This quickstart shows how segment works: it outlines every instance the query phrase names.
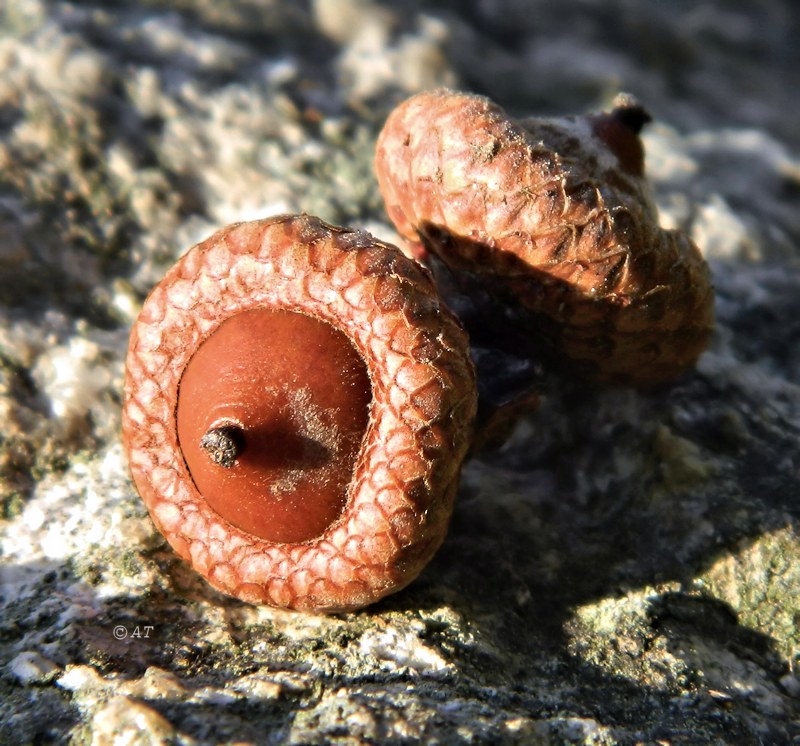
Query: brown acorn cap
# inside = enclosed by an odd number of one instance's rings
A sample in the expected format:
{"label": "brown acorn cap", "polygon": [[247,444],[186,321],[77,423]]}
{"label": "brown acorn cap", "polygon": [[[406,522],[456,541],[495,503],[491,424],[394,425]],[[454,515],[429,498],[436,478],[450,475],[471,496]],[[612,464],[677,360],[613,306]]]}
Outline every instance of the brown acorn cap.
{"label": "brown acorn cap", "polygon": [[[456,319],[441,303],[428,273],[396,249],[362,232],[335,227],[304,214],[230,225],[189,251],[151,292],[132,330],[127,361],[123,415],[123,438],[133,479],[156,524],[175,550],[216,587],[247,602],[326,612],[359,608],[403,587],[421,571],[445,537],[463,458],[468,448],[476,405],[475,381],[465,334]],[[288,520],[276,528],[252,511],[276,509],[282,501],[246,494],[252,509],[237,512],[238,497],[203,494],[198,470],[211,472],[211,483],[241,489],[225,481],[233,471],[250,468],[267,492],[285,475],[321,468],[337,455],[337,444],[323,436],[348,429],[345,467],[311,486],[306,499],[327,513],[319,520]],[[316,505],[315,485],[339,479],[342,472],[349,478]],[[262,409],[254,392],[288,392],[280,402]],[[265,383],[258,377],[271,375],[283,365],[294,370],[290,381]],[[331,389],[343,402],[318,403]],[[302,320],[298,333],[290,332],[296,319]],[[346,394],[352,389],[355,403],[350,408]],[[247,391],[247,380],[255,375],[256,383]]]}
{"label": "brown acorn cap", "polygon": [[596,380],[651,385],[674,378],[691,366],[706,346],[713,327],[713,294],[708,267],[694,243],[685,234],[660,228],[649,188],[643,177],[643,157],[637,131],[648,118],[641,106],[623,98],[609,115],[515,122],[487,98],[440,89],[410,97],[390,114],[378,139],[375,168],[387,211],[401,235],[412,242],[419,242],[453,268],[472,273],[520,312],[520,321],[548,340],[579,374]]}

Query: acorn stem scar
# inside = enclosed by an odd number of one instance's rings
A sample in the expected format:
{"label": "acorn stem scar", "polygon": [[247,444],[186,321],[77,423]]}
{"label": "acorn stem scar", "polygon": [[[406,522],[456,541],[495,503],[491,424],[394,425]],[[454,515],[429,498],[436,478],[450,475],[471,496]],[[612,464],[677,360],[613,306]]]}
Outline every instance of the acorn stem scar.
{"label": "acorn stem scar", "polygon": [[213,462],[227,469],[232,468],[240,454],[244,451],[246,443],[243,428],[233,424],[228,424],[210,428],[202,437],[200,441],[200,447],[206,451]]}
{"label": "acorn stem scar", "polygon": [[652,122],[652,116],[642,104],[634,97],[628,94],[618,94],[615,98],[612,105],[611,116],[625,126],[634,134],[640,134],[646,124]]}

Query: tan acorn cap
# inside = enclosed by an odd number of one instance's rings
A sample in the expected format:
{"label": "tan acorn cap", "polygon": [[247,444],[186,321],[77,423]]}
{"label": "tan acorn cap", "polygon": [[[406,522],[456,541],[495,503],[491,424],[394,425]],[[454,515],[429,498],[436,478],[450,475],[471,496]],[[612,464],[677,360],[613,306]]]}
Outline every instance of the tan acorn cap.
{"label": "tan acorn cap", "polygon": [[651,384],[674,378],[692,365],[706,346],[713,327],[713,295],[708,267],[694,244],[685,234],[660,228],[650,191],[643,175],[643,154],[637,130],[650,118],[635,101],[620,97],[612,113],[551,120],[538,119],[515,122],[487,98],[440,89],[411,97],[391,112],[377,142],[376,171],[388,214],[403,237],[422,244],[452,267],[479,275],[492,290],[533,317],[528,319],[582,375],[599,380]]}
{"label": "tan acorn cap", "polygon": [[[468,448],[476,405],[475,380],[464,331],[439,299],[428,273],[392,246],[379,242],[367,233],[335,227],[304,214],[230,225],[187,252],[150,293],[132,330],[127,361],[123,415],[123,436],[133,479],[156,524],[176,551],[215,587],[248,602],[327,612],[359,608],[401,588],[416,577],[442,542],[448,526],[462,461]],[[343,333],[366,364],[371,390],[368,420],[340,514],[318,537],[296,542],[268,541],[236,526],[212,509],[194,482],[181,449],[176,420],[182,378],[193,356],[225,321],[256,309],[292,312],[324,322]],[[222,469],[230,468],[239,454],[234,441],[232,454],[212,454]],[[225,441],[226,433],[211,433]]]}

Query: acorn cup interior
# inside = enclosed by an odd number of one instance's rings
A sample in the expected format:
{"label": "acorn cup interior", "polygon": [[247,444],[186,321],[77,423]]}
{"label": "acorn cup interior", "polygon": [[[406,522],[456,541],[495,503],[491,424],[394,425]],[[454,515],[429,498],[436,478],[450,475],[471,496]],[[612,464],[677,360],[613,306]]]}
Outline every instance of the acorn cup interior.
{"label": "acorn cup interior", "polygon": [[182,373],[177,406],[178,442],[196,488],[213,510],[236,527],[265,540],[276,542],[302,542],[317,538],[341,516],[368,423],[372,392],[366,364],[346,335],[324,321],[293,311],[258,308],[228,317],[202,342]]}

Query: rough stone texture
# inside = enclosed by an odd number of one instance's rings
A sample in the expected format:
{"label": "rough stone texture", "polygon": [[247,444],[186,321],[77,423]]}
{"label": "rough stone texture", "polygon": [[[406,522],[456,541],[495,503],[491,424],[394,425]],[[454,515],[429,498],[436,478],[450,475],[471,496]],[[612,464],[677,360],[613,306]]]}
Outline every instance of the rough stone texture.
{"label": "rough stone texture", "polygon": [[[0,5],[0,496],[2,507],[0,743],[111,743],[116,733],[143,743],[303,743],[788,744],[800,740],[800,523],[800,294],[800,97],[800,20],[791,0],[688,2],[477,0],[462,2],[322,0],[313,3],[134,0],[69,3],[17,0]],[[620,88],[634,93],[657,118],[645,133],[647,165],[665,227],[686,227],[710,262],[717,295],[717,333],[694,373],[658,392],[595,389],[547,375],[539,410],[522,422],[505,448],[473,460],[466,469],[448,539],[422,576],[403,592],[363,612],[323,618],[254,607],[216,594],[172,553],[156,531],[128,478],[119,437],[119,404],[127,334],[143,297],[183,250],[231,221],[304,210],[333,222],[358,225],[392,241],[370,168],[375,137],[393,103],[414,91],[442,83],[486,94],[515,115],[574,113],[603,107]]]}

